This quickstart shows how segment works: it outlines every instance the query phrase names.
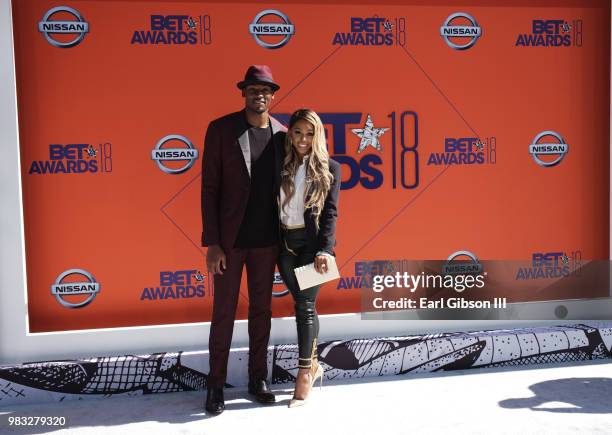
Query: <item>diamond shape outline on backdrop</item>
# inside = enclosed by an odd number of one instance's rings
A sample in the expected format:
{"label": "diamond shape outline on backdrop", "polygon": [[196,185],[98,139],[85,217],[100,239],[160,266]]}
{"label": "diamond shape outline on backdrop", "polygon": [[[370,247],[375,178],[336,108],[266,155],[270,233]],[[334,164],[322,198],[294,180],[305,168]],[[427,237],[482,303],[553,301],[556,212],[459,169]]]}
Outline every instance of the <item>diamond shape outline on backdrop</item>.
{"label": "diamond shape outline on backdrop", "polygon": [[[377,230],[352,254],[347,257],[343,263],[338,267],[340,271],[357,255],[401,215],[434,183],[444,174],[446,173],[450,166],[446,166],[412,197],[389,219]],[[477,137],[480,137],[476,131],[457,108],[414,57],[404,46],[400,47],[426,78],[451,108]],[[203,255],[204,251],[202,247],[191,238],[186,232],[165,210],[180,194],[196,180],[200,178],[202,173],[200,171],[197,176],[192,179],[182,187],[165,203],[161,206],[160,211],[179,232]],[[302,84],[316,71],[339,51],[339,50],[344,47],[340,46],[336,48],[320,62],[307,74],[292,87],[282,98],[277,101],[272,108],[276,106],[286,99],[290,94]]]}

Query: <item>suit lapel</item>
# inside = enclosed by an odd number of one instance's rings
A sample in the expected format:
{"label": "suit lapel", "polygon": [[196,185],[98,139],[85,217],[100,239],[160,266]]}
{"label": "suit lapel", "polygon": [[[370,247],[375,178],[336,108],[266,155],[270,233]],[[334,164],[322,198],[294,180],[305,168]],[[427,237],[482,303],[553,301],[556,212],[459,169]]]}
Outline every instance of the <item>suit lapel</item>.
{"label": "suit lapel", "polygon": [[273,117],[271,116],[269,117],[272,129],[272,134],[275,135],[275,134],[284,130],[284,126],[278,121]]}
{"label": "suit lapel", "polygon": [[270,120],[272,131],[272,137],[275,153],[275,189],[278,194],[280,188],[281,182],[281,173],[283,164],[284,156],[284,140],[285,136],[281,133],[285,131],[285,127],[281,123],[271,116],[270,115]]}
{"label": "suit lapel", "polygon": [[240,134],[237,139],[238,144],[240,148],[247,173],[250,179],[251,173],[251,161],[250,144],[248,130],[249,130],[248,125],[246,119],[246,115],[244,110],[236,113],[236,125]]}
{"label": "suit lapel", "polygon": [[248,132],[248,129],[245,129],[241,135],[239,136],[238,141],[244,160],[249,177],[250,179],[251,173],[251,161],[250,144]]}

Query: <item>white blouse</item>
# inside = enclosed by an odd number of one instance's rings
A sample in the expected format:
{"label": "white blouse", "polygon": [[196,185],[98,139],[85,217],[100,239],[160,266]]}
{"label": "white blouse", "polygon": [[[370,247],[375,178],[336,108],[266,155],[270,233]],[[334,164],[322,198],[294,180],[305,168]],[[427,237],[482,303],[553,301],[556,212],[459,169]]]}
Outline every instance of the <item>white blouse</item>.
{"label": "white blouse", "polygon": [[304,218],[305,206],[305,193],[306,185],[305,178],[307,155],[303,160],[302,164],[298,168],[294,179],[295,189],[295,193],[288,203],[283,206],[286,196],[282,188],[280,190],[280,217],[282,225],[289,229],[300,228],[305,226]]}

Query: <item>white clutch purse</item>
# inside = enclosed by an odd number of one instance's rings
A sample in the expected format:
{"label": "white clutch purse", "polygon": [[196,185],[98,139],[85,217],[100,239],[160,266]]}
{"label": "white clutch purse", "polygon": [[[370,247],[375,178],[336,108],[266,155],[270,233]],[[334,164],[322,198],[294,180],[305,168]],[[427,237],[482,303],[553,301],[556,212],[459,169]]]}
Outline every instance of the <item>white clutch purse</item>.
{"label": "white clutch purse", "polygon": [[317,272],[314,267],[314,262],[294,269],[295,274],[301,291],[309,288],[335,279],[340,278],[339,272],[336,264],[335,257],[330,256],[328,263],[328,270],[323,273]]}

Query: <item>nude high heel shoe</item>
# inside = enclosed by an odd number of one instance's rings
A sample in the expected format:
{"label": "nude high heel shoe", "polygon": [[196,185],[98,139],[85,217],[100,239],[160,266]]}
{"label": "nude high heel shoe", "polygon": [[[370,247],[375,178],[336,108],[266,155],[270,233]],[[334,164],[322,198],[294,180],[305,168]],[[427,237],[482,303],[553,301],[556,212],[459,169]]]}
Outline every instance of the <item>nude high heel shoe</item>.
{"label": "nude high heel shoe", "polygon": [[[320,380],[320,389],[322,389],[323,378],[324,370],[321,365],[317,362],[313,362],[313,366],[311,369],[311,373],[312,379],[311,388],[313,387],[318,377]],[[316,369],[315,367],[316,364]]]}
{"label": "nude high heel shoe", "polygon": [[[317,379],[320,379],[320,388],[322,388],[324,370],[319,364],[313,362],[313,364],[308,375],[310,378],[310,387],[308,393],[304,399],[298,399],[294,396],[290,401],[288,405],[289,408],[293,408],[298,407],[304,405],[307,401],[311,391]],[[315,369],[315,364],[317,365]]]}

